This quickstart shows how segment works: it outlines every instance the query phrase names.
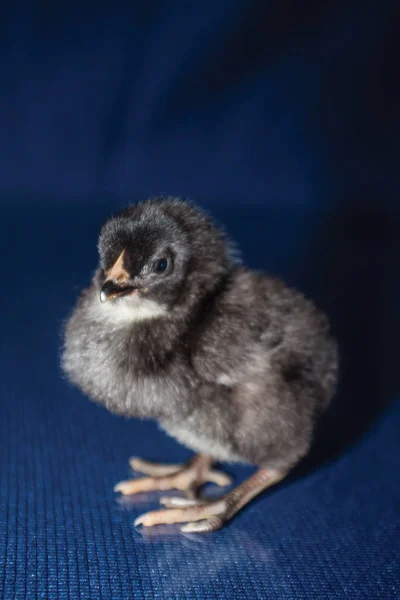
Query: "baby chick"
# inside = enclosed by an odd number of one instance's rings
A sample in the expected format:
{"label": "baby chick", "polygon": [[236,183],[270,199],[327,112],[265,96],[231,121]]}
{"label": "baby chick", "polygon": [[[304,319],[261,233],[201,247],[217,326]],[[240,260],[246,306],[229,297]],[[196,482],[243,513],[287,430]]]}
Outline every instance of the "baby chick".
{"label": "baby chick", "polygon": [[[298,292],[285,286],[280,280],[250,270],[241,265],[224,233],[203,211],[180,199],[156,198],[129,207],[108,220],[101,230],[98,244],[99,265],[90,287],[83,291],[66,326],[62,366],[69,380],[95,401],[105,405],[110,411],[127,416],[156,419],[167,432],[197,454],[185,465],[162,465],[135,458],[130,460],[132,468],[148,476],[119,483],[115,489],[123,494],[135,494],[143,491],[176,489],[187,492],[187,497],[163,498],[164,509],[150,512],[139,517],[134,523],[149,526],[164,523],[186,523],[182,531],[206,532],[218,529],[262,490],[282,480],[308,451],[317,419],[331,401],[336,385],[338,356],[327,318]],[[238,461],[258,466],[258,470],[246,481],[216,500],[203,499],[198,493],[203,484],[210,481],[220,485],[229,484],[229,477],[211,468],[215,461]]]}

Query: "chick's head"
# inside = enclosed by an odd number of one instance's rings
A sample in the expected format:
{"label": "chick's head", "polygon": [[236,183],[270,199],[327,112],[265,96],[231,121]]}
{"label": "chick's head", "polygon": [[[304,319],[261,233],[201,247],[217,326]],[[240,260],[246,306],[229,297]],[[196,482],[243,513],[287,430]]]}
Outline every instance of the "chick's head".
{"label": "chick's head", "polygon": [[100,298],[103,303],[110,302],[117,308],[121,306],[134,309],[143,304],[151,302],[156,311],[168,312],[177,309],[189,308],[216,288],[232,267],[231,248],[222,230],[214,225],[204,212],[179,199],[157,198],[128,207],[107,221],[101,231],[98,244],[100,260]]}

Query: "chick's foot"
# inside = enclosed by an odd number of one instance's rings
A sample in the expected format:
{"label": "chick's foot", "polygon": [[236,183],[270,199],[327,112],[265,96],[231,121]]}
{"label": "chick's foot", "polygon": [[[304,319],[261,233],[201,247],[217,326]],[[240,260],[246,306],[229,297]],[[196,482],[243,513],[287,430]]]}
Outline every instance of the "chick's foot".
{"label": "chick's foot", "polygon": [[191,498],[197,497],[201,486],[206,483],[211,482],[221,486],[228,486],[231,482],[231,478],[223,472],[211,469],[212,460],[209,456],[197,455],[185,464],[163,464],[155,463],[134,457],[130,459],[130,466],[135,471],[149,476],[141,478],[133,479],[119,482],[114,488],[114,491],[119,492],[124,495],[133,495],[141,492],[158,491],[164,491],[172,489],[183,491]]}
{"label": "chick's foot", "polygon": [[285,478],[286,472],[269,469],[260,469],[251,477],[222,497],[211,501],[182,498],[162,498],[161,503],[168,508],[142,514],[135,520],[134,525],[149,527],[160,524],[188,523],[181,528],[182,532],[201,533],[211,532],[221,528],[229,520],[244,506],[263,490]]}

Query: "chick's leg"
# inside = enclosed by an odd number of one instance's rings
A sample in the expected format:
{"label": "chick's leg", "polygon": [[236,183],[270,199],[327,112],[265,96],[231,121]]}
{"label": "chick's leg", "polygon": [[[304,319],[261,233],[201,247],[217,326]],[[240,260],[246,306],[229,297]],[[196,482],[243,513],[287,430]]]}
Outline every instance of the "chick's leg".
{"label": "chick's leg", "polygon": [[114,490],[120,492],[124,495],[131,495],[142,492],[176,489],[186,492],[190,497],[195,497],[203,484],[207,482],[212,482],[222,486],[230,485],[231,480],[229,476],[219,471],[211,469],[212,463],[211,457],[203,455],[197,455],[185,464],[175,464],[167,465],[155,463],[136,458],[131,458],[130,463],[133,470],[150,476],[147,477],[122,481],[115,486]]}
{"label": "chick's leg", "polygon": [[138,517],[134,524],[148,527],[159,524],[188,523],[180,529],[185,532],[211,532],[220,528],[244,506],[263,490],[285,478],[286,472],[269,469],[260,469],[254,475],[219,499],[210,501],[183,500],[180,504],[179,499],[165,499],[163,503],[171,508],[148,512]]}

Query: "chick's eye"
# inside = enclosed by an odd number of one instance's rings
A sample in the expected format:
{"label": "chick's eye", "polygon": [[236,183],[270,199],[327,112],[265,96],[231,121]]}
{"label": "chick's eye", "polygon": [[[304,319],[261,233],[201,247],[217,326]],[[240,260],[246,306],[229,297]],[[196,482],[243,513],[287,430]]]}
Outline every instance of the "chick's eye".
{"label": "chick's eye", "polygon": [[153,269],[155,273],[160,274],[164,273],[167,270],[168,266],[168,262],[167,258],[163,258],[156,261],[155,262],[153,266]]}

